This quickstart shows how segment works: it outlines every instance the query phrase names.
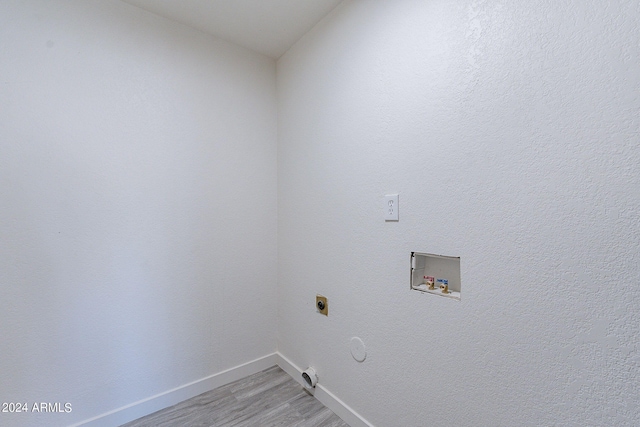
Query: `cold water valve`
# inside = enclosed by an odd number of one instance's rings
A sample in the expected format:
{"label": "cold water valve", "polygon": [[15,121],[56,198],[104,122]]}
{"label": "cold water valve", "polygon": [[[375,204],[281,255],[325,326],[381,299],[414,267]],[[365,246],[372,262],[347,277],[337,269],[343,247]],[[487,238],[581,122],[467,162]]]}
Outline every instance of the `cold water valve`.
{"label": "cold water valve", "polygon": [[436,280],[439,285],[438,288],[440,289],[443,294],[449,294],[448,280],[440,278]]}

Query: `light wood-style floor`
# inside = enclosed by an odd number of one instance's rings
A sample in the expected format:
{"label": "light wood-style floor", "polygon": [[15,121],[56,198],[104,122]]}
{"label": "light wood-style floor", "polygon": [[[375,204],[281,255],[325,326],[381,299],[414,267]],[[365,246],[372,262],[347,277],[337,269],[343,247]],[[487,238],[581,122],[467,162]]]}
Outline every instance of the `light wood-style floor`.
{"label": "light wood-style floor", "polygon": [[276,366],[248,377],[213,390],[126,424],[120,427],[280,427],[349,427],[346,423],[312,396],[305,392],[303,388],[281,369]]}

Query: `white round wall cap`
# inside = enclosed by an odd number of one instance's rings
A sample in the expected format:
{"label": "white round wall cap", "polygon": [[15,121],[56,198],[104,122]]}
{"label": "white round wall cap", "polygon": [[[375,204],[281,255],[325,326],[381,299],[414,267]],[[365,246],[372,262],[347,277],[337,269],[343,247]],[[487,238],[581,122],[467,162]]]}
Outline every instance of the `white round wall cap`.
{"label": "white round wall cap", "polygon": [[359,362],[363,362],[366,358],[366,348],[364,342],[358,337],[353,337],[350,342],[350,348],[351,354],[354,359]]}

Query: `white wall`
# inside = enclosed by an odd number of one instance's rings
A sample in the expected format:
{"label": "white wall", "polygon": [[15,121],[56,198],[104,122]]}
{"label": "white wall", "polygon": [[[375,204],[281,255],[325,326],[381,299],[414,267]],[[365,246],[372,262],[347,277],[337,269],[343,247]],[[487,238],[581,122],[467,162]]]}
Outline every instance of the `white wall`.
{"label": "white wall", "polygon": [[[278,351],[299,366],[315,365],[321,384],[377,426],[470,425],[636,425],[640,423],[640,311],[640,232],[639,117],[640,11],[637,2],[611,2],[347,1],[278,61],[278,105],[273,61],[115,1],[3,1],[0,9],[0,401],[72,402],[72,414],[0,416],[0,425],[69,425],[228,369],[276,350],[274,312],[277,264],[279,285]],[[462,302],[409,291],[409,252],[414,250],[462,256]],[[382,221],[382,195],[400,192],[400,222]],[[361,365],[350,358],[349,338],[359,336],[367,343],[368,357]],[[329,296],[330,317],[315,314],[314,294]],[[276,106],[280,136],[276,161]]]}
{"label": "white wall", "polygon": [[1,1],[0,8],[0,402],[71,402],[71,414],[0,414],[0,425],[69,425],[275,352],[276,313],[264,309],[275,303],[277,252],[276,86],[274,61],[147,13],[118,1]]}
{"label": "white wall", "polygon": [[[640,7],[638,1],[423,1],[347,0],[278,61],[279,131],[279,351],[299,367],[316,366],[321,384],[376,426],[443,426],[640,425],[640,222],[640,136]],[[462,302],[409,290],[409,255],[412,250],[462,257]],[[400,193],[400,222],[383,222],[383,195]],[[367,360],[359,365],[349,354],[350,337],[361,336],[368,348]],[[316,313],[313,305],[316,292],[329,297],[329,318]]]}

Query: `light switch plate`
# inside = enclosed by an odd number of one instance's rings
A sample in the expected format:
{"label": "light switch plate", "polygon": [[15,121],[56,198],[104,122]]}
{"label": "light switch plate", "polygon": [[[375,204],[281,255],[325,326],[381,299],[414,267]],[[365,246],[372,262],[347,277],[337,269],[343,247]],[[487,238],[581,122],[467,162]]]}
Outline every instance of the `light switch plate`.
{"label": "light switch plate", "polygon": [[385,221],[399,221],[399,208],[398,203],[399,199],[398,194],[393,194],[391,195],[385,195],[385,206],[384,204],[385,213],[384,215]]}

